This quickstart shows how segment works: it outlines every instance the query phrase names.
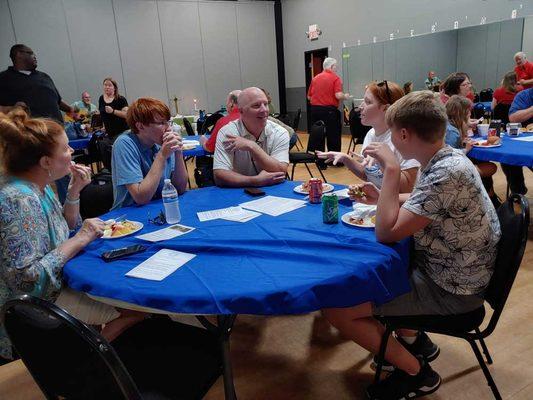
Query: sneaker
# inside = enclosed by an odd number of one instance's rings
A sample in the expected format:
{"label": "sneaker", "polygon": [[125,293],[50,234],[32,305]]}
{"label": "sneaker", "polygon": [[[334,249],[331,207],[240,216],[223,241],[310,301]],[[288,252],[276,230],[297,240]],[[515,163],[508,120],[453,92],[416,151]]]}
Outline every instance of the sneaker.
{"label": "sneaker", "polygon": [[[426,362],[430,362],[434,361],[438,357],[440,353],[440,349],[437,345],[432,342],[428,335],[424,332],[418,332],[417,338],[413,344],[409,344],[403,340],[399,335],[396,339],[412,354],[416,356],[422,356]],[[382,371],[391,372],[395,369],[393,365],[384,360],[382,367]],[[374,356],[371,368],[375,370],[377,367],[377,356]]]}
{"label": "sneaker", "polygon": [[385,379],[375,384],[370,385],[367,389],[366,394],[368,399],[373,400],[402,400],[411,399],[424,396],[434,392],[441,386],[441,378],[421,356],[419,358],[421,369],[417,375],[412,376],[401,370],[397,369]]}

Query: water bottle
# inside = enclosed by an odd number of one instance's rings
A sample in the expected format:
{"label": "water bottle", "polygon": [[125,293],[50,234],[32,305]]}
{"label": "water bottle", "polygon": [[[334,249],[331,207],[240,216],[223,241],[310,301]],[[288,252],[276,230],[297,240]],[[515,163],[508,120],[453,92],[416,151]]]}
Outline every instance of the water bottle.
{"label": "water bottle", "polygon": [[162,193],[163,202],[165,210],[165,217],[168,224],[175,224],[180,222],[181,216],[179,206],[179,201],[178,194],[175,188],[172,184],[170,179],[165,179],[163,188]]}

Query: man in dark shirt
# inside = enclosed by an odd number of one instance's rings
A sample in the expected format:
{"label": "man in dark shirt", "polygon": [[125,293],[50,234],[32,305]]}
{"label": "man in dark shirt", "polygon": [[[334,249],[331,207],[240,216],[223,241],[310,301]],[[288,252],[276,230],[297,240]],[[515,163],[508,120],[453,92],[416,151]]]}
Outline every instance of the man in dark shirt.
{"label": "man in dark shirt", "polygon": [[[62,124],[64,123],[61,110],[68,112],[74,119],[78,119],[73,108],[63,101],[52,79],[45,73],[37,70],[37,59],[31,48],[22,44],[16,44],[10,48],[10,57],[13,63],[7,70],[0,72],[0,112],[6,113],[16,106],[23,107],[33,117],[41,117],[50,118]],[[56,181],[56,186],[59,199],[62,205],[65,199],[70,178],[68,175]]]}
{"label": "man in dark shirt", "polygon": [[63,101],[51,78],[46,73],[36,70],[37,66],[37,59],[32,49],[22,44],[17,44],[11,47],[10,53],[10,57],[13,63],[7,70],[0,72],[0,111],[5,113],[10,111],[15,106],[20,106],[28,109],[32,117],[47,117],[63,123],[63,119],[60,109],[71,114],[74,110]]}

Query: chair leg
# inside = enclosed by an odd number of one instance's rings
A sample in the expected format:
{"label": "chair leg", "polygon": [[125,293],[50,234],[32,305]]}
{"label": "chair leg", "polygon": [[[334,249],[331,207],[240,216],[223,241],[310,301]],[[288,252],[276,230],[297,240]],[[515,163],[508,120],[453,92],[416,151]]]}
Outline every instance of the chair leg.
{"label": "chair leg", "polygon": [[[493,361],[490,355],[489,351],[483,338],[480,338],[479,341],[481,345],[487,364],[493,364]],[[480,335],[479,327],[475,329],[476,334]]]}
{"label": "chair leg", "polygon": [[347,154],[351,153],[350,152],[350,150],[352,146],[353,140],[353,136],[350,140],[348,147]]}
{"label": "chair leg", "polygon": [[308,171],[309,174],[312,179],[313,175],[310,169],[309,168],[307,163],[304,163],[305,166]]}
{"label": "chair leg", "polygon": [[328,183],[327,180],[324,175],[322,171],[319,167],[318,163],[315,162],[316,167],[320,174],[322,178],[323,182],[324,183]]}
{"label": "chair leg", "polygon": [[302,149],[304,149],[303,142],[302,144],[301,140],[297,134],[297,145],[301,146]]}
{"label": "chair leg", "polygon": [[383,334],[378,355],[377,360],[378,360],[375,373],[374,382],[374,383],[378,383],[379,382],[383,364],[388,341],[390,336],[392,332],[392,328],[388,325],[386,325],[384,334]]}
{"label": "chair leg", "polygon": [[501,400],[502,398],[486,364],[478,347],[474,339],[470,340],[467,339],[471,346],[477,359],[480,366],[484,374],[488,384],[491,389],[496,400]]}
{"label": "chair leg", "polygon": [[294,175],[296,163],[293,163],[292,169],[291,176],[290,180],[293,181],[294,179]]}

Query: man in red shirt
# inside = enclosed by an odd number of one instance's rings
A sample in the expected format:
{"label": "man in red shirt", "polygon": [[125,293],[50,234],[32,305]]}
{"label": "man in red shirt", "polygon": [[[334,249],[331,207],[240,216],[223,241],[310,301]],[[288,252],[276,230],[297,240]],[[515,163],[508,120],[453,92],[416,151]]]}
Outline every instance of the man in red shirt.
{"label": "man in red shirt", "polygon": [[237,104],[237,99],[242,90],[234,90],[229,93],[226,102],[226,107],[229,114],[221,118],[216,122],[208,140],[205,136],[200,136],[200,142],[206,152],[214,153],[217,136],[220,129],[227,124],[231,122],[240,118],[240,113]]}
{"label": "man in red shirt", "polygon": [[337,61],[333,58],[327,57],[323,63],[323,71],[313,78],[308,91],[307,97],[310,102],[311,122],[313,124],[320,119],[326,124],[327,144],[328,151],[341,151],[341,114],[338,108],[340,100],[348,99],[350,94],[342,92],[342,79],[336,74],[337,68]]}
{"label": "man in red shirt", "polygon": [[516,65],[514,69],[517,79],[517,83],[525,88],[525,89],[533,87],[533,63],[527,61],[525,52],[519,52],[515,54],[514,58]]}

